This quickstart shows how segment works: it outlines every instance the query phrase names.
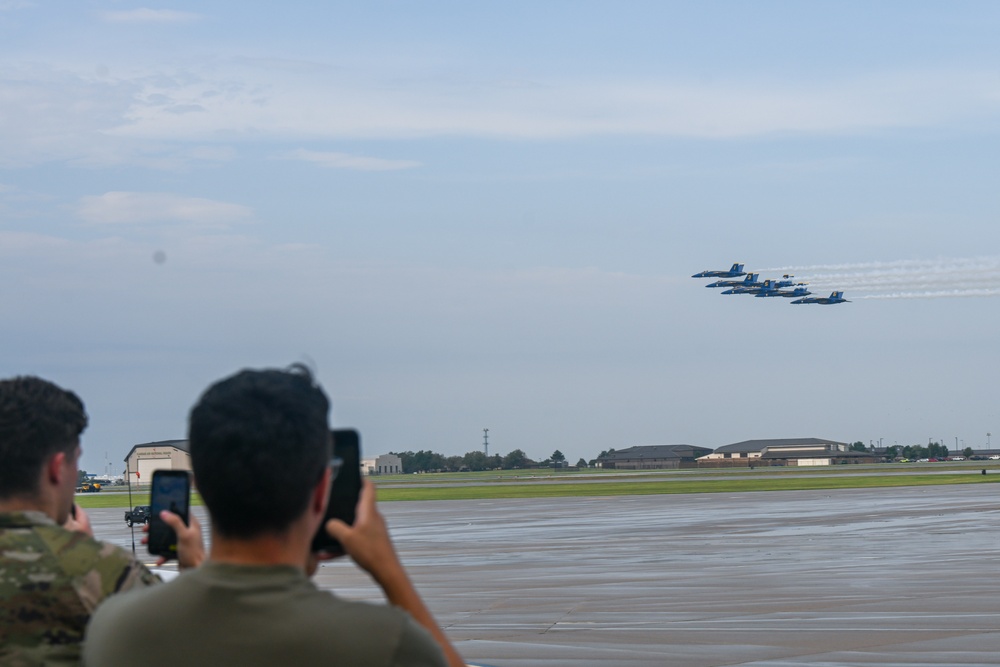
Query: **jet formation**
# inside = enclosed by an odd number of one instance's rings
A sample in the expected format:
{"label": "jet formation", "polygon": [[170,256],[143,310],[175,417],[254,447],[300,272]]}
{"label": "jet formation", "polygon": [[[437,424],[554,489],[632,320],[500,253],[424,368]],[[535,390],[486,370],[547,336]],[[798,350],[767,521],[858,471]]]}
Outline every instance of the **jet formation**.
{"label": "jet formation", "polygon": [[843,298],[843,291],[833,291],[829,297],[811,297],[811,293],[806,287],[807,283],[793,281],[794,276],[786,274],[780,280],[772,279],[759,280],[759,274],[745,272],[743,264],[734,263],[729,270],[708,270],[693,274],[693,278],[722,278],[704,286],[708,288],[726,288],[721,293],[725,295],[742,294],[763,298],[778,297],[795,299],[791,304],[814,304],[829,305],[850,302]]}

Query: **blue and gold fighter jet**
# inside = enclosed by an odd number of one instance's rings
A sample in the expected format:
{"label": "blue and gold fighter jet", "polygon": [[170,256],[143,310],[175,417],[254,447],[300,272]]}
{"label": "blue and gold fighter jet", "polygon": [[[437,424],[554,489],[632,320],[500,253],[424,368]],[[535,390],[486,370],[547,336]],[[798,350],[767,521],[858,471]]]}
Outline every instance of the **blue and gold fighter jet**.
{"label": "blue and gold fighter jet", "polygon": [[811,297],[798,299],[790,303],[795,304],[816,304],[829,305],[850,302],[843,298],[843,291],[835,291],[831,293],[830,297]]}
{"label": "blue and gold fighter jet", "polygon": [[693,275],[692,278],[734,278],[746,275],[743,264],[734,263],[728,271],[716,270],[707,270]]}

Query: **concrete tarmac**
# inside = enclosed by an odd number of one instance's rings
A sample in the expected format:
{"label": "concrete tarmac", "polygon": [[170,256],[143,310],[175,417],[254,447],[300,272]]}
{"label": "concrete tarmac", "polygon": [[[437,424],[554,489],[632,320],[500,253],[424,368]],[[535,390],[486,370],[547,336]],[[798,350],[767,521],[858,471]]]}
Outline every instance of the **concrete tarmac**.
{"label": "concrete tarmac", "polygon": [[[677,666],[681,667],[910,666],[942,665],[983,666],[1000,664],[1000,485],[983,485],[652,496],[384,503],[382,507],[403,561],[434,614],[468,661],[504,667]],[[322,565],[316,583],[347,598],[382,601],[382,594],[363,572],[344,559]],[[98,537],[130,548],[129,530],[122,520],[123,510],[89,510]]]}

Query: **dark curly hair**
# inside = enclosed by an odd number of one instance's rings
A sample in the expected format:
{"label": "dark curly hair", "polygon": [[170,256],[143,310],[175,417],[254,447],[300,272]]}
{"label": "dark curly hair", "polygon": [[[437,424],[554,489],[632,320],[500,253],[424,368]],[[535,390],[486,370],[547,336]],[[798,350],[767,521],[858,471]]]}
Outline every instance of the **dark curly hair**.
{"label": "dark curly hair", "polygon": [[0,381],[0,499],[33,495],[39,491],[37,487],[42,467],[51,456],[59,452],[71,452],[79,443],[79,436],[87,426],[88,420],[83,404],[77,395],[41,378],[29,376],[22,376]]}
{"label": "dark curly hair", "polygon": [[189,441],[192,465],[198,488],[211,516],[214,529],[227,536],[247,538],[262,534],[282,532],[306,510],[310,495],[330,460],[332,444],[328,423],[329,401],[306,367],[296,364],[287,370],[244,370],[209,387],[191,410],[189,421]]}

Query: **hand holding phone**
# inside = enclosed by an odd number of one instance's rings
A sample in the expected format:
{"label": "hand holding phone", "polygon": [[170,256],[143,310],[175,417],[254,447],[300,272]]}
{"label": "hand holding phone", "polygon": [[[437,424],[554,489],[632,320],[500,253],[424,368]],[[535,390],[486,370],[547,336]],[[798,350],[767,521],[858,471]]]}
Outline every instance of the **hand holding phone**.
{"label": "hand holding phone", "polygon": [[333,442],[333,457],[340,460],[339,470],[331,486],[326,514],[313,540],[311,550],[328,554],[332,556],[339,556],[345,553],[339,542],[326,532],[325,523],[334,517],[348,524],[353,524],[362,484],[360,468],[360,438],[356,430],[350,429],[332,430]]}
{"label": "hand holding phone", "polygon": [[185,525],[190,525],[189,512],[191,484],[190,473],[182,470],[155,470],[153,473],[150,499],[151,513],[149,524],[148,541],[148,553],[169,559],[177,557],[177,533],[160,518],[160,512],[167,510],[181,517]]}

